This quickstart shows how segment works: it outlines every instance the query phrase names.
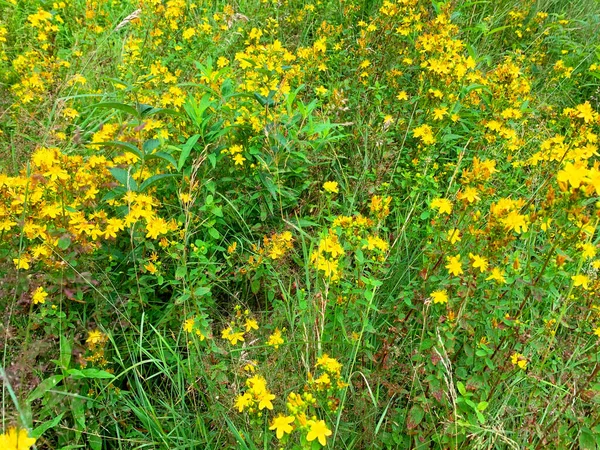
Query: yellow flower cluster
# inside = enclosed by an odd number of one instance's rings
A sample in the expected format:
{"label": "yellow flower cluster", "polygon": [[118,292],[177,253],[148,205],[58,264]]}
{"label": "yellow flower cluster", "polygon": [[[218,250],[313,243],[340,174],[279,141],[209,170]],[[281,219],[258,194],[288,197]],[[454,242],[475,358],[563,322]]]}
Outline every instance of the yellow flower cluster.
{"label": "yellow flower cluster", "polygon": [[[65,155],[56,147],[40,147],[33,154],[29,173],[13,177],[0,174],[0,228],[3,240],[7,242],[14,241],[13,237],[22,231],[25,238],[25,246],[14,264],[21,269],[29,269],[35,262],[42,262],[49,268],[62,265],[58,250],[63,243],[70,245],[78,244],[79,251],[85,253],[95,250],[101,240],[116,239],[119,233],[144,219],[146,228],[146,237],[155,239],[177,229],[177,224],[172,220],[168,222],[158,216],[154,208],[159,203],[148,194],[140,194],[129,190],[122,199],[112,199],[107,206],[118,206],[127,205],[128,211],[124,218],[112,216],[109,210],[101,209],[101,194],[114,186],[115,180],[110,170],[130,158],[118,156],[110,160],[103,156],[92,156],[86,159],[77,155]],[[21,217],[27,217],[22,224]]]}
{"label": "yellow flower cluster", "polygon": [[251,414],[257,414],[264,409],[273,410],[272,400],[276,397],[267,388],[266,382],[265,378],[260,375],[256,375],[246,381],[247,390],[244,394],[240,395],[236,398],[235,405],[239,412],[247,411]]}
{"label": "yellow flower cluster", "polygon": [[222,330],[221,337],[229,341],[231,345],[235,345],[239,342],[245,342],[245,334],[249,333],[253,330],[258,330],[259,328],[258,322],[250,316],[250,311],[246,309],[243,312],[239,305],[235,305],[235,316],[228,326]]}

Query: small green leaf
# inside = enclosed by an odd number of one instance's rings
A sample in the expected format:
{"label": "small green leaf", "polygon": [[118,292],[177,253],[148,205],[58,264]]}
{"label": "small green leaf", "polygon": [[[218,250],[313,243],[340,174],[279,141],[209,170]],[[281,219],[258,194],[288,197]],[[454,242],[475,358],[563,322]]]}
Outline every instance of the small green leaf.
{"label": "small green leaf", "polygon": [[476,413],[478,420],[482,425],[485,424],[485,417],[481,412],[476,410]]}
{"label": "small green leaf", "polygon": [[583,450],[597,450],[596,441],[592,432],[589,428],[584,427],[580,430],[579,439],[579,448]]}
{"label": "small green leaf", "polygon": [[60,341],[60,362],[61,368],[65,370],[69,367],[71,359],[72,351],[72,347],[69,339],[65,336],[61,334]]}
{"label": "small green leaf", "polygon": [[192,149],[199,139],[201,135],[195,134],[189,138],[182,148],[180,157],[177,166],[177,170],[180,172],[190,154]]}
{"label": "small green leaf", "polygon": [[210,288],[201,286],[201,287],[196,288],[193,293],[195,295],[193,296],[200,297],[205,296],[211,293],[211,292]]}
{"label": "small green leaf", "polygon": [[32,432],[31,437],[37,439],[42,436],[43,433],[52,428],[58,425],[62,419],[65,413],[61,413],[53,419],[45,422],[35,428]]}
{"label": "small green leaf", "polygon": [[410,410],[407,417],[406,425],[408,429],[414,429],[420,424],[424,417],[424,412],[423,408],[419,405],[414,405]]}
{"label": "small green leaf", "polygon": [[459,392],[460,392],[461,395],[466,396],[467,394],[467,392],[465,386],[462,382],[458,381],[456,384]]}
{"label": "small green leaf", "polygon": [[143,144],[143,150],[146,154],[150,153],[154,150],[160,146],[160,141],[157,139],[147,139]]}
{"label": "small green leaf", "polygon": [[482,401],[478,403],[477,408],[480,411],[486,411],[484,410],[488,408],[489,403],[485,401]]}
{"label": "small green leaf", "polygon": [[136,117],[140,117],[140,112],[135,108],[129,105],[116,102],[104,102],[102,103],[94,104],[89,108],[99,108],[116,109]]}
{"label": "small green leaf", "polygon": [[53,388],[64,379],[64,375],[54,375],[42,381],[33,391],[27,398],[27,402],[30,403],[37,399],[42,397],[47,391]]}
{"label": "small green leaf", "polygon": [[75,379],[111,379],[115,377],[114,375],[110,373],[103,370],[90,368],[91,369],[70,369],[66,372],[70,375]]}
{"label": "small green leaf", "polygon": [[137,191],[138,189],[137,183],[130,175],[129,171],[118,167],[109,169],[109,170],[115,179],[129,191]]}
{"label": "small green leaf", "polygon": [[164,152],[158,152],[151,154],[146,157],[147,160],[156,159],[161,159],[167,162],[172,165],[176,170],[177,166],[177,163],[172,155],[168,153]]}
{"label": "small green leaf", "polygon": [[59,238],[58,243],[58,247],[63,250],[64,250],[68,249],[71,243],[71,239],[70,238],[65,236],[66,237],[63,237]]}
{"label": "small green leaf", "polygon": [[175,174],[159,174],[151,177],[144,181],[140,186],[139,191],[143,192],[155,183],[166,178],[172,178],[178,176]]}
{"label": "small green leaf", "polygon": [[187,273],[187,268],[184,266],[178,266],[175,273],[175,278],[178,279],[184,279]]}

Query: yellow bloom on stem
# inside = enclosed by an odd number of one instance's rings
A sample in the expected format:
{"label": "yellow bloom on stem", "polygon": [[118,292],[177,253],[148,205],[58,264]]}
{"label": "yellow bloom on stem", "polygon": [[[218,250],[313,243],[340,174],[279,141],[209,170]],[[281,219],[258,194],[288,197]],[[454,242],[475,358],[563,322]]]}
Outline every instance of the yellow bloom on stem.
{"label": "yellow bloom on stem", "polygon": [[229,327],[223,330],[222,331],[222,338],[230,341],[231,345],[236,345],[238,341],[243,342],[244,342],[244,339],[243,332],[233,332],[232,328],[230,327]]}
{"label": "yellow bloom on stem", "polygon": [[323,420],[316,421],[312,420],[308,422],[310,428],[308,433],[306,437],[307,441],[311,442],[317,439],[322,446],[326,446],[326,437],[332,435],[332,431],[328,428]]}
{"label": "yellow bloom on stem", "polygon": [[588,290],[589,288],[590,278],[586,275],[578,274],[571,277],[574,283],[574,287],[582,286],[584,289]]}
{"label": "yellow bloom on stem", "polygon": [[486,278],[486,280],[494,280],[501,284],[506,283],[506,280],[504,276],[505,272],[498,268],[494,268],[492,271],[491,275]]}
{"label": "yellow bloom on stem", "polygon": [[487,269],[488,265],[488,261],[486,258],[470,253],[468,257],[472,260],[472,264],[473,268],[477,269],[478,268],[482,274]]}
{"label": "yellow bloom on stem", "polygon": [[192,318],[186,320],[184,323],[183,327],[184,331],[191,333],[193,331],[195,324],[195,318],[192,317]]}
{"label": "yellow bloom on stem", "polygon": [[469,186],[464,189],[465,190],[457,194],[457,198],[460,200],[467,200],[467,202],[472,203],[473,203],[480,200],[477,189]]}
{"label": "yellow bloom on stem", "polygon": [[88,332],[88,337],[86,341],[86,343],[88,343],[90,348],[94,348],[97,344],[101,344],[105,342],[107,338],[100,330],[94,330]]}
{"label": "yellow bloom on stem", "polygon": [[44,288],[40,286],[34,292],[32,298],[33,303],[36,304],[40,303],[43,304],[45,303],[45,300],[48,295],[48,294],[44,289]]}
{"label": "yellow bloom on stem", "polygon": [[525,370],[527,366],[528,361],[527,360],[522,354],[516,352],[512,354],[511,359],[511,363],[514,365],[518,366],[520,369]]}
{"label": "yellow bloom on stem", "polygon": [[245,394],[241,395],[236,398],[235,407],[239,409],[237,410],[241,413],[247,406],[251,406],[253,403],[252,395],[250,393],[246,392]]}
{"label": "yellow bloom on stem", "polygon": [[459,253],[458,255],[450,257],[445,257],[448,262],[448,264],[444,267],[447,268],[448,272],[455,276],[457,276],[461,274],[463,274],[462,264],[460,260],[461,255]]}
{"label": "yellow bloom on stem", "polygon": [[248,332],[254,329],[254,330],[258,330],[259,328],[257,321],[254,319],[247,319],[245,323],[245,328],[247,333]]}
{"label": "yellow bloom on stem", "polygon": [[451,229],[447,232],[446,239],[452,244],[456,243],[461,241],[460,230],[459,230],[455,228]]}
{"label": "yellow bloom on stem", "polygon": [[30,438],[26,429],[21,429],[17,431],[17,429],[13,427],[8,429],[5,433],[0,435],[0,449],[5,450],[26,450],[30,448],[36,442],[36,438]]}
{"label": "yellow bloom on stem", "polygon": [[276,350],[280,347],[278,346],[284,343],[284,341],[281,335],[281,330],[278,329],[280,328],[276,328],[276,329],[269,337],[267,341],[267,345],[271,346]]}
{"label": "yellow bloom on stem", "polygon": [[275,399],[275,395],[274,395],[269,392],[265,390],[265,391],[257,395],[259,402],[258,408],[261,410],[265,408],[272,410],[273,408],[272,400]]}
{"label": "yellow bloom on stem", "polygon": [[432,209],[437,209],[440,214],[450,214],[452,210],[453,205],[451,201],[449,199],[441,198],[436,198],[434,199],[433,199],[430,205],[431,210]]}
{"label": "yellow bloom on stem", "polygon": [[433,301],[435,304],[440,303],[444,304],[448,302],[448,295],[446,290],[439,290],[431,293],[430,296]]}
{"label": "yellow bloom on stem", "polygon": [[293,430],[292,424],[296,418],[293,416],[286,416],[280,415],[273,419],[273,420],[269,430],[276,430],[276,435],[279,440],[286,434],[290,434]]}
{"label": "yellow bloom on stem", "polygon": [[336,194],[339,193],[339,187],[337,182],[333,181],[328,181],[323,184],[323,189],[327,192],[332,194]]}

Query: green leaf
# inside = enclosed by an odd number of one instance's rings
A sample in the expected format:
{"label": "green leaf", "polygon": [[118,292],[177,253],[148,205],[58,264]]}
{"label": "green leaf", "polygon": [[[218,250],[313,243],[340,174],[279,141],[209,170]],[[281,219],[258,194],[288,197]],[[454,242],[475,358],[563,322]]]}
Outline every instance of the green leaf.
{"label": "green leaf", "polygon": [[37,439],[42,436],[43,433],[52,428],[58,425],[62,419],[65,413],[61,413],[53,419],[45,422],[35,428],[32,432],[31,437]]}
{"label": "green leaf", "polygon": [[593,433],[589,428],[584,427],[580,430],[579,439],[579,448],[583,450],[596,450],[597,448],[596,444],[596,440]]}
{"label": "green leaf", "polygon": [[177,166],[176,166],[178,171],[181,171],[186,161],[190,154],[192,149],[199,139],[201,134],[196,134],[191,136],[183,146],[181,150],[181,154]]}
{"label": "green leaf", "polygon": [[476,410],[476,414],[479,422],[481,423],[479,424],[485,424],[485,417],[481,412]]}
{"label": "green leaf", "polygon": [[477,404],[477,409],[480,411],[486,411],[484,410],[488,408],[489,403],[485,401],[482,401]]}
{"label": "green leaf", "polygon": [[163,179],[176,177],[179,175],[173,174],[159,174],[151,177],[144,181],[140,186],[139,191],[143,192],[155,183]]}
{"label": "green leaf", "polygon": [[196,288],[193,293],[194,295],[195,296],[200,297],[205,296],[211,293],[211,292],[210,288],[201,286],[201,287]]}
{"label": "green leaf", "polygon": [[177,163],[173,156],[171,154],[164,152],[157,152],[146,156],[146,160],[157,159],[161,159],[167,162],[172,165],[175,170],[177,167]]}
{"label": "green leaf", "polygon": [[61,334],[60,341],[60,364],[61,368],[65,370],[69,367],[71,359],[72,353],[72,347],[69,339],[65,336]]}
{"label": "green leaf", "polygon": [[92,450],[102,450],[102,446],[103,440],[101,436],[97,434],[90,432],[88,432],[87,436],[88,438],[88,442]]}
{"label": "green leaf", "polygon": [[459,392],[460,392],[461,395],[466,396],[467,394],[467,392],[465,386],[462,382],[458,381],[456,384]]}
{"label": "green leaf", "polygon": [[74,398],[71,402],[71,409],[75,423],[75,427],[78,435],[86,428],[85,409],[85,403],[83,399],[79,398]]}
{"label": "green leaf", "polygon": [[151,153],[154,150],[160,146],[160,140],[156,139],[149,139],[144,142],[144,143],[142,147],[145,154]]}
{"label": "green leaf", "polygon": [[60,237],[58,241],[58,247],[63,250],[67,250],[71,243],[71,239],[68,237]]}
{"label": "green leaf", "polygon": [[90,368],[91,369],[70,369],[66,372],[70,375],[75,379],[111,379],[115,377],[114,375],[110,373],[103,370]]}
{"label": "green leaf", "polygon": [[140,112],[135,108],[129,105],[121,103],[115,102],[105,102],[92,105],[91,104],[91,108],[101,108],[116,109],[136,117],[140,117]]}
{"label": "green leaf", "polygon": [[256,279],[251,282],[251,289],[254,294],[257,294],[260,289],[261,284],[259,279]]}
{"label": "green leaf", "polygon": [[216,229],[211,227],[211,228],[208,229],[208,231],[211,237],[216,240],[220,238],[220,233]]}
{"label": "green leaf", "polygon": [[138,189],[137,183],[130,175],[129,171],[118,167],[109,169],[114,178],[120,183],[129,191],[137,191]]}
{"label": "green leaf", "polygon": [[184,279],[187,273],[187,268],[184,266],[178,266],[175,273],[175,278],[178,279]]}
{"label": "green leaf", "polygon": [[27,403],[30,403],[37,399],[42,397],[47,391],[53,388],[64,379],[64,375],[54,375],[42,381],[33,391],[27,398]]}
{"label": "green leaf", "polygon": [[414,405],[410,410],[407,416],[406,425],[408,429],[414,429],[420,424],[424,417],[424,412],[423,408],[419,405]]}

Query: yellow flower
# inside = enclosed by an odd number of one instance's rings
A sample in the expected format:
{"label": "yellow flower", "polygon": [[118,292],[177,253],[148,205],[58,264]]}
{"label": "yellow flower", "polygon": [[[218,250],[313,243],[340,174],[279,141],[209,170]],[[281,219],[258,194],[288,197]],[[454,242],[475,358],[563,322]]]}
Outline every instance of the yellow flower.
{"label": "yellow flower", "polygon": [[280,347],[278,346],[284,343],[284,341],[281,335],[281,330],[278,329],[280,328],[276,328],[276,329],[269,337],[267,341],[267,345],[271,346],[276,350]]}
{"label": "yellow flower", "polygon": [[445,290],[439,290],[431,293],[430,296],[433,301],[435,304],[440,303],[446,303],[448,302],[448,298],[447,291]]}
{"label": "yellow flower", "polygon": [[486,280],[494,280],[501,284],[506,282],[506,280],[504,276],[505,272],[498,268],[494,268],[492,271],[491,275],[486,278]]}
{"label": "yellow flower", "polygon": [[44,288],[40,286],[34,292],[32,298],[33,303],[36,304],[40,303],[43,304],[45,303],[45,299],[48,295],[48,294],[44,289]]}
{"label": "yellow flower", "polygon": [[460,231],[459,230],[454,228],[455,229],[451,229],[447,232],[446,239],[452,244],[456,243],[461,241]]}
{"label": "yellow flower", "polygon": [[169,230],[167,222],[163,219],[159,217],[155,217],[147,220],[146,230],[147,232],[146,237],[151,237],[149,238],[155,239],[162,234],[166,234]]}
{"label": "yellow flower", "polygon": [[267,409],[272,410],[273,408],[272,400],[275,399],[275,395],[272,394],[266,390],[260,393],[255,393],[259,401],[258,408],[260,410],[267,408]]}
{"label": "yellow flower", "polygon": [[229,327],[223,330],[222,331],[222,338],[230,341],[231,345],[236,345],[238,341],[243,342],[244,342],[244,339],[243,332],[233,332],[232,328],[230,327]]}
{"label": "yellow flower", "polygon": [[470,203],[481,200],[477,193],[477,189],[469,186],[470,187],[466,187],[464,191],[460,192],[456,197],[460,200],[466,200]]}
{"label": "yellow flower", "polygon": [[446,107],[443,107],[439,108],[434,108],[433,112],[434,118],[434,120],[438,120],[437,121],[441,120],[446,116],[448,112],[448,108]]}
{"label": "yellow flower", "polygon": [[88,331],[88,337],[86,341],[90,349],[91,349],[95,348],[98,344],[102,345],[103,343],[107,341],[107,336],[99,330]]}
{"label": "yellow flower", "polygon": [[21,429],[17,431],[17,429],[13,427],[8,429],[5,433],[0,435],[0,449],[5,450],[26,450],[30,448],[36,441],[36,439],[28,437],[28,433],[26,429]]}
{"label": "yellow flower", "polygon": [[429,125],[425,124],[415,128],[413,131],[413,136],[416,138],[420,138],[423,143],[427,145],[434,144],[436,143],[436,139],[433,135],[433,131]]}
{"label": "yellow flower", "polygon": [[448,272],[456,276],[463,274],[462,264],[460,260],[461,255],[459,253],[458,255],[450,257],[445,257],[448,262],[448,264],[444,267],[448,269]]}
{"label": "yellow flower", "polygon": [[247,333],[248,332],[254,329],[254,330],[258,330],[259,328],[257,321],[254,319],[247,319],[245,323],[245,328]]}
{"label": "yellow flower", "polygon": [[149,262],[149,263],[144,265],[144,267],[149,273],[154,274],[157,272],[157,269],[154,263],[153,262]]}
{"label": "yellow flower", "polygon": [[511,359],[511,364],[516,365],[523,370],[525,370],[527,366],[528,361],[527,360],[522,354],[516,352],[512,354]]}
{"label": "yellow flower", "polygon": [[311,442],[317,439],[322,446],[326,446],[326,437],[332,435],[332,431],[328,429],[324,421],[322,420],[316,421],[312,420],[308,422],[310,428],[308,433],[306,437],[307,441]]}
{"label": "yellow flower", "polygon": [[192,317],[192,318],[186,320],[184,323],[183,327],[184,331],[188,332],[192,332],[194,328],[195,324],[195,318]]}
{"label": "yellow flower", "polygon": [[486,270],[488,266],[488,262],[486,258],[471,253],[470,252],[469,257],[472,261],[472,265],[475,269],[479,268],[480,272],[482,273]]}
{"label": "yellow flower", "polygon": [[433,199],[430,205],[431,210],[432,209],[437,209],[440,214],[450,214],[452,210],[453,205],[451,201],[449,199],[441,198],[436,198],[434,199]]}
{"label": "yellow flower", "polygon": [[506,229],[510,231],[514,230],[518,235],[521,231],[526,232],[528,229],[527,216],[519,214],[515,211],[511,211],[506,218],[502,219],[502,221]]}
{"label": "yellow flower", "polygon": [[235,407],[238,408],[239,413],[243,412],[244,408],[248,406],[251,406],[253,402],[252,396],[250,393],[246,392],[245,394],[241,395],[236,398]]}
{"label": "yellow flower", "polygon": [[578,274],[571,277],[574,283],[574,287],[582,286],[584,289],[588,290],[589,288],[590,279],[587,275]]}
{"label": "yellow flower", "polygon": [[323,188],[326,192],[330,193],[335,194],[339,193],[339,190],[338,183],[334,181],[328,181],[323,184]]}
{"label": "yellow flower", "polygon": [[279,440],[286,434],[290,434],[294,428],[290,425],[294,422],[295,418],[294,416],[286,416],[280,415],[274,418],[269,430],[276,430],[276,435]]}

